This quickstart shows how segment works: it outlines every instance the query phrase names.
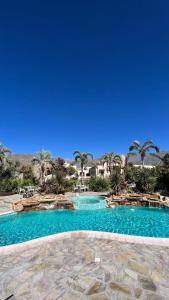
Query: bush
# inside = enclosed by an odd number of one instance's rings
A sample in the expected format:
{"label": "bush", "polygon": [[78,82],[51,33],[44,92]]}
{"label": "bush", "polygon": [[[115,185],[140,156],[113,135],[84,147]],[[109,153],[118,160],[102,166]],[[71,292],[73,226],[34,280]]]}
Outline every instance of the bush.
{"label": "bush", "polygon": [[1,179],[0,182],[0,192],[13,192],[17,193],[19,187],[27,186],[29,185],[33,185],[32,179],[31,181],[30,179],[24,180],[18,179],[14,179],[10,178],[12,179]]}
{"label": "bush", "polygon": [[65,189],[63,183],[61,183],[56,180],[56,178],[53,178],[44,183],[41,187],[41,191],[46,193],[63,194],[65,193]]}
{"label": "bush", "polygon": [[68,166],[67,170],[67,174],[70,176],[74,175],[76,173],[76,169],[72,166],[70,166],[72,165]]}
{"label": "bush", "polygon": [[126,170],[125,173],[125,177],[128,183],[134,183],[136,184],[136,188],[134,189],[138,192],[145,193],[151,193],[155,191],[157,187],[157,183],[158,173],[156,169],[157,168],[150,169],[138,167],[129,166]]}
{"label": "bush", "polygon": [[161,170],[161,172],[159,172],[159,175],[157,179],[157,186],[158,190],[161,190],[165,192],[169,192],[169,171],[167,170]]}
{"label": "bush", "polygon": [[156,184],[157,182],[157,178],[147,172],[146,172],[143,171],[138,174],[138,177],[136,181],[136,187],[137,191],[144,193],[151,193],[155,191]]}
{"label": "bush", "polygon": [[89,190],[96,192],[100,192],[109,191],[110,187],[110,182],[108,178],[92,177],[91,177],[89,181]]}
{"label": "bush", "polygon": [[73,190],[77,183],[77,179],[73,178],[71,179],[65,179],[64,182],[64,187],[66,192],[70,192],[73,191]]}
{"label": "bush", "polygon": [[25,179],[21,180],[18,180],[18,185],[19,187],[30,186],[34,186],[35,184],[34,185],[34,180],[30,179]]}

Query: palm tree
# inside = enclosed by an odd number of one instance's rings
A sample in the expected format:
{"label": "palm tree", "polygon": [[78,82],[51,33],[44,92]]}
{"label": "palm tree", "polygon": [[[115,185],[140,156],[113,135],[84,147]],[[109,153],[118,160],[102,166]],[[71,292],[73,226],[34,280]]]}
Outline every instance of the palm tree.
{"label": "palm tree", "polygon": [[75,158],[75,161],[80,162],[81,170],[81,183],[83,183],[84,170],[84,166],[87,164],[88,160],[92,159],[93,161],[93,155],[90,153],[83,153],[78,150],[75,150],[73,154]]}
{"label": "palm tree", "polygon": [[32,162],[34,165],[38,165],[39,166],[40,174],[40,184],[43,184],[45,181],[45,172],[47,168],[47,165],[48,167],[50,163],[52,166],[52,158],[51,153],[45,150],[42,150],[38,152],[32,160]]}
{"label": "palm tree", "polygon": [[[126,155],[129,157],[134,156],[139,154],[141,159],[142,165],[144,168],[144,162],[147,152],[148,152],[153,149],[157,153],[161,152],[160,151],[159,147],[155,145],[154,144],[151,140],[148,140],[143,143],[143,145],[141,145],[141,143],[139,141],[135,140],[134,142],[133,140],[133,144],[129,147],[129,153]],[[149,153],[152,155],[153,155],[153,153]]]}
{"label": "palm tree", "polygon": [[11,153],[11,150],[3,145],[4,144],[0,144],[0,161],[2,165],[4,165],[7,154]]}
{"label": "palm tree", "polygon": [[153,153],[152,155],[160,160],[161,160],[163,168],[168,169],[169,169],[169,153],[166,153],[162,156],[156,153]]}
{"label": "palm tree", "polygon": [[107,153],[103,155],[102,159],[103,163],[106,163],[107,165],[107,172],[111,172],[110,173],[111,176],[112,172],[113,167],[119,165],[117,166],[121,166],[122,163],[121,156],[113,153]]}

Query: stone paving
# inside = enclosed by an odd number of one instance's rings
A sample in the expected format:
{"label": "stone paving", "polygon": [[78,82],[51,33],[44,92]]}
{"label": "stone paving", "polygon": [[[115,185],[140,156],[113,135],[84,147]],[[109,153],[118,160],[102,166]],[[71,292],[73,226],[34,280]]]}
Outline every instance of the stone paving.
{"label": "stone paving", "polygon": [[14,202],[22,197],[21,195],[15,194],[14,195],[4,196],[0,196],[0,214],[3,213],[10,211],[13,211],[13,208],[12,207]]}
{"label": "stone paving", "polygon": [[121,300],[143,299],[146,300],[165,300],[169,299],[169,247],[152,245],[135,244],[106,239],[72,236],[72,238],[64,238],[41,243],[36,243],[32,242],[31,247],[26,243],[15,251],[8,251],[4,250],[0,252],[0,300],[3,300],[13,294],[13,299],[18,300],[79,300],[106,300],[110,299]]}

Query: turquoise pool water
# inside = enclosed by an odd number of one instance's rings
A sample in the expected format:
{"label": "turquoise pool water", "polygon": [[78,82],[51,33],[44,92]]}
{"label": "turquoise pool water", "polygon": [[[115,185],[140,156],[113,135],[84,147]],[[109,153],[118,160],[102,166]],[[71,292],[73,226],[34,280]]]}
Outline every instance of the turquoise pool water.
{"label": "turquoise pool water", "polygon": [[85,210],[92,210],[104,208],[106,207],[106,201],[104,196],[79,196],[77,197],[72,197],[72,202],[73,200],[76,209]]}
{"label": "turquoise pool water", "polygon": [[1,246],[13,244],[57,233],[69,231],[88,230],[110,232],[141,236],[160,237],[169,237],[169,209],[168,209],[133,207],[117,207],[119,208],[111,209],[82,210],[68,211],[46,211],[25,213],[17,215],[18,214],[13,214],[4,216],[0,216],[0,244]]}

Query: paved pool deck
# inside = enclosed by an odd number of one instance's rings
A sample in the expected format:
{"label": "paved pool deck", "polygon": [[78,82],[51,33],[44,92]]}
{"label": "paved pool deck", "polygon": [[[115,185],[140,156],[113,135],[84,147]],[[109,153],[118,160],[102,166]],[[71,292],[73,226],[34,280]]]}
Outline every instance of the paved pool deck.
{"label": "paved pool deck", "polygon": [[[167,300],[169,293],[169,244],[161,239],[143,238],[107,233],[87,231],[71,232],[58,234],[15,245],[2,247],[0,249],[0,299],[3,300],[13,294],[15,300],[75,300],[79,299],[100,300],[106,300],[110,299],[125,300],[139,299],[146,300]],[[161,245],[156,244],[155,240],[161,240]]]}
{"label": "paved pool deck", "polygon": [[18,194],[13,194],[15,195],[1,196],[0,197],[0,214],[5,213],[10,211],[14,211],[13,210],[12,206],[14,202],[21,198],[22,196]]}
{"label": "paved pool deck", "polygon": [[[12,300],[83,300],[130,300],[134,299],[149,300],[169,300],[169,239],[165,238],[154,238],[133,236],[103,232],[83,231],[76,231],[57,234],[9,246],[0,247],[0,300],[4,300],[12,295]],[[10,203],[19,196],[14,195],[11,199]]]}

